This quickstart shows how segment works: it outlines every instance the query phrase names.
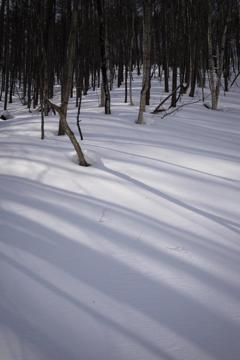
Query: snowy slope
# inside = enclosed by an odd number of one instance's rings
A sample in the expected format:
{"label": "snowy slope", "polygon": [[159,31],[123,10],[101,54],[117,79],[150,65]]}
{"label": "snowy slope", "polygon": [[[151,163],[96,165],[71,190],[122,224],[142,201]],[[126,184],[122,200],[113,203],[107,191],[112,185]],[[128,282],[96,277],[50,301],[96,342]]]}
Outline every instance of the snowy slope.
{"label": "snowy slope", "polygon": [[[40,141],[40,123],[39,114],[28,112],[15,103],[14,119],[0,122],[0,344],[0,360],[240,360],[240,354],[240,167],[240,116],[239,93],[236,89],[221,99],[221,111],[213,112],[203,107],[201,103],[187,106],[172,116],[161,119],[160,115],[146,115],[147,126],[136,126],[137,108],[122,103],[123,89],[114,89],[112,115],[106,117],[98,106],[96,93],[84,98],[81,125],[85,137],[83,147],[93,166],[86,168],[77,166],[71,145],[66,137],[56,137],[57,117],[46,119],[46,140]],[[152,109],[159,101],[160,94],[159,83],[154,80]],[[75,132],[76,111],[72,103],[69,118]],[[140,78],[134,82],[136,105],[139,97]]]}

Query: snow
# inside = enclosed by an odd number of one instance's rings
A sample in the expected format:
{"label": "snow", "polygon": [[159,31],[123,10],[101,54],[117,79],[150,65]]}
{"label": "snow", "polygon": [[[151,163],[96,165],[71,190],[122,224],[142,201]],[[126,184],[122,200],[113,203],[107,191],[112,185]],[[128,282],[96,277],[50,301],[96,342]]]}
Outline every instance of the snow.
{"label": "snow", "polygon": [[[162,89],[158,79],[153,79],[152,104],[145,116],[146,126],[135,125],[139,108],[123,103],[123,88],[112,90],[112,115],[106,116],[98,105],[98,95],[90,92],[83,100],[81,127],[84,135],[83,148],[91,167],[85,168],[77,166],[74,152],[67,138],[56,136],[58,119],[53,116],[46,118],[46,140],[40,140],[40,115],[36,112],[30,113],[14,100],[14,119],[0,122],[0,332],[0,360],[7,360],[199,360],[239,360],[240,352],[240,221],[240,109],[238,88],[221,97],[220,111],[214,112],[203,107],[201,102],[187,106],[170,116],[153,115],[149,112],[158,104]],[[70,105],[69,120],[76,134],[76,111],[73,100]],[[141,80],[134,77],[134,102],[138,105]],[[183,101],[192,101],[185,97]]]}

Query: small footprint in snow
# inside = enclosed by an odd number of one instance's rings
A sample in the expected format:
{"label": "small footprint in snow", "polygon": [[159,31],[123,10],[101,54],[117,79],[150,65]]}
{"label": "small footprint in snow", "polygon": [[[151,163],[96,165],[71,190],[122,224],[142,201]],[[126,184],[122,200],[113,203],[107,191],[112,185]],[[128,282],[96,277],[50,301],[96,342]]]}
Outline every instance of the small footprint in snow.
{"label": "small footprint in snow", "polygon": [[98,221],[99,223],[103,223],[107,220],[106,216],[107,210],[108,209],[104,208],[100,217]]}
{"label": "small footprint in snow", "polygon": [[188,253],[188,250],[186,248],[179,246],[175,246],[177,247],[167,247],[168,250],[181,253]]}

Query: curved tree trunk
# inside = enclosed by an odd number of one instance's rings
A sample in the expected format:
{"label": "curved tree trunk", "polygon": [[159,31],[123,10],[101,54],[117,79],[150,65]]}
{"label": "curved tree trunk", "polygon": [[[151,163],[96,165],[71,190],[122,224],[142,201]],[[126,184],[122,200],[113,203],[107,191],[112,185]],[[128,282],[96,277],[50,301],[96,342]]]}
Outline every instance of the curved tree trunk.
{"label": "curved tree trunk", "polygon": [[84,155],[78,142],[73,132],[69,126],[67,120],[67,113],[69,98],[71,90],[72,84],[74,63],[75,53],[76,37],[78,20],[78,0],[75,0],[74,5],[72,17],[72,22],[68,42],[67,52],[68,56],[67,60],[65,64],[63,73],[62,94],[62,101],[61,106],[56,106],[58,105],[53,104],[48,100],[52,107],[58,112],[60,120],[59,122],[59,126],[69,138],[76,152],[78,157],[78,161],[79,165],[84,166],[90,166],[87,162],[84,157]]}

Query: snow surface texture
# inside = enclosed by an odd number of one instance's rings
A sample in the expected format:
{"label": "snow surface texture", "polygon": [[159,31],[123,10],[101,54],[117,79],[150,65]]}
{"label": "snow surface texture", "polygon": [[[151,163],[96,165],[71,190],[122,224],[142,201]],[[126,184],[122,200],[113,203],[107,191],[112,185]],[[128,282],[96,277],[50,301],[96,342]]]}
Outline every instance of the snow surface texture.
{"label": "snow surface texture", "polygon": [[[138,109],[122,103],[124,89],[113,89],[112,116],[106,116],[98,105],[97,93],[90,93],[83,101],[81,125],[85,139],[82,143],[88,159],[94,165],[88,168],[77,166],[71,145],[66,137],[56,137],[58,117],[46,117],[46,140],[40,141],[40,116],[36,113],[30,114],[19,105],[15,105],[14,119],[0,122],[0,356],[2,360],[240,360],[240,167],[240,115],[239,94],[236,89],[221,98],[221,111],[213,112],[203,107],[201,103],[187,106],[173,115],[161,119],[161,115],[145,114],[146,126],[135,125]],[[162,91],[156,78],[153,83],[151,110],[157,105]],[[76,134],[75,120],[76,110],[72,102],[69,113],[69,120]],[[134,79],[135,103],[139,101],[140,79]]]}

